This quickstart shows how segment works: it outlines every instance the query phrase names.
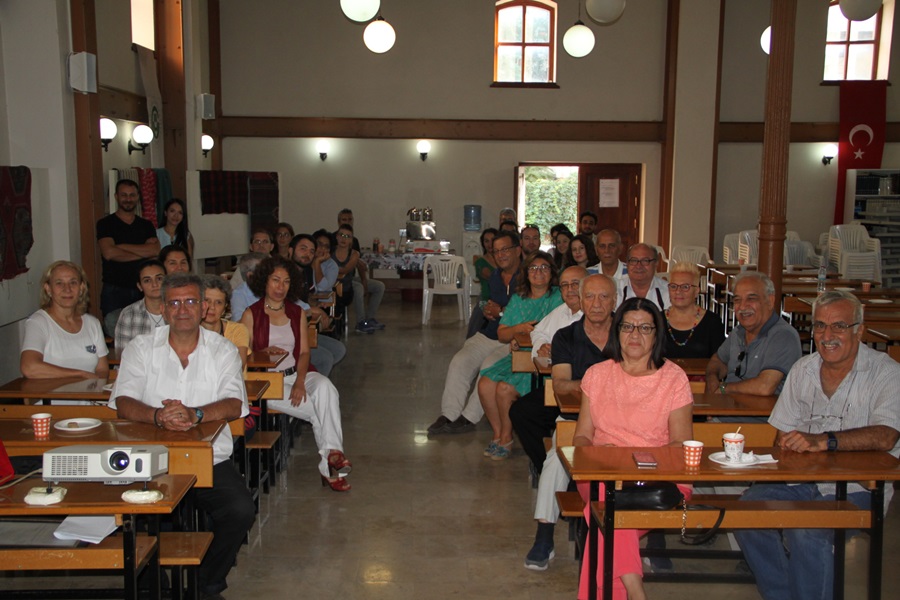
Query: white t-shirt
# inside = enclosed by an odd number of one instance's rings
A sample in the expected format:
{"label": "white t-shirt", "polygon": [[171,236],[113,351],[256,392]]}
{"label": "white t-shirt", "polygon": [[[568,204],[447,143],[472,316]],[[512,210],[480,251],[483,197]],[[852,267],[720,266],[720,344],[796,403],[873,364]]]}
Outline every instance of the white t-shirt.
{"label": "white t-shirt", "polygon": [[100,357],[106,356],[108,351],[100,322],[94,317],[88,314],[82,315],[82,329],[76,333],[70,333],[59,326],[45,310],[41,309],[34,313],[26,322],[22,351],[30,350],[42,353],[44,362],[57,366],[91,372],[95,372]]}

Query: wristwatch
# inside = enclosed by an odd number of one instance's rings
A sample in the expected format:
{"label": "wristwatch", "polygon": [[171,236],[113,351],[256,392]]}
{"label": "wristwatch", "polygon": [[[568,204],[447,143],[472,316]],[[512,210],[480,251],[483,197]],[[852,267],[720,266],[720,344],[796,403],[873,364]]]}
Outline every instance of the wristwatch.
{"label": "wristwatch", "polygon": [[827,451],[836,451],[838,448],[838,440],[833,432],[825,432],[828,437],[827,444]]}
{"label": "wristwatch", "polygon": [[197,418],[197,420],[195,424],[199,424],[203,419],[204,415],[204,411],[203,410],[199,408],[195,408],[194,411],[195,415]]}

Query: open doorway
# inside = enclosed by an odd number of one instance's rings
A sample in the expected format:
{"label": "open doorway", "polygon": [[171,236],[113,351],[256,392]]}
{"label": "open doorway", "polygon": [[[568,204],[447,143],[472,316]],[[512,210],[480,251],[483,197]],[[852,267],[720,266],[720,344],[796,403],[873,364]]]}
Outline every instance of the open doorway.
{"label": "open doorway", "polygon": [[579,166],[554,166],[521,166],[518,171],[519,187],[517,213],[524,216],[524,221],[520,225],[527,223],[537,225],[541,233],[541,248],[545,250],[551,247],[550,228],[561,223],[567,226],[572,232],[576,232],[579,212],[578,193]]}

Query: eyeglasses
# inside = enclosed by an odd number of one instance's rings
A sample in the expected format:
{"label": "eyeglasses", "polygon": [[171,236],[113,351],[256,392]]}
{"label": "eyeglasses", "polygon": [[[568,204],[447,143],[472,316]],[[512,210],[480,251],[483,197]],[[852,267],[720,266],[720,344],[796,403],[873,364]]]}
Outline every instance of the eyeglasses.
{"label": "eyeglasses", "polygon": [[266,244],[270,244],[272,243],[270,240],[266,239],[257,239],[252,241],[252,245],[257,246],[261,246]]}
{"label": "eyeglasses", "polygon": [[169,300],[165,302],[166,306],[172,310],[177,310],[183,306],[190,308],[201,305],[201,300],[193,298],[183,299],[177,299]]}
{"label": "eyeglasses", "polygon": [[830,328],[832,332],[839,335],[843,334],[848,330],[860,324],[860,322],[856,322],[848,324],[843,322],[838,322],[827,324],[821,321],[815,321],[812,325],[813,331],[817,333],[823,333],[826,329]]}
{"label": "eyeglasses", "polygon": [[348,239],[354,236],[350,235],[352,234],[340,233],[339,232],[338,237],[345,239]]}
{"label": "eyeglasses", "polygon": [[542,273],[550,271],[551,267],[545,264],[539,265],[532,265],[528,267],[528,270],[533,273]]}
{"label": "eyeglasses", "polygon": [[503,248],[496,248],[491,252],[495,255],[509,254],[514,249],[520,247],[517,245],[513,245]]}
{"label": "eyeglasses", "polygon": [[631,266],[638,266],[636,265],[648,266],[656,261],[656,259],[650,258],[644,258],[640,259],[634,258],[629,258],[626,263]]}
{"label": "eyeglasses", "polygon": [[561,290],[571,289],[578,290],[580,287],[580,281],[576,281],[572,282],[563,282],[559,284]]}
{"label": "eyeglasses", "polygon": [[[808,429],[811,434],[813,429],[817,429],[821,432],[830,431],[839,431],[843,429],[843,418],[850,413],[852,402],[848,399],[847,403],[841,410],[840,414],[836,415],[830,414],[816,414],[810,413]],[[831,407],[829,405],[826,409]]]}
{"label": "eyeglasses", "polygon": [[693,284],[677,284],[671,283],[666,287],[672,292],[679,291],[686,292],[691,290],[691,288],[700,287]]}
{"label": "eyeglasses", "polygon": [[739,379],[743,379],[742,373],[743,369],[743,362],[747,355],[746,351],[741,351],[737,357],[739,363],[735,370],[735,374]]}
{"label": "eyeglasses", "polygon": [[638,325],[626,322],[619,323],[619,329],[621,333],[630,334],[634,331],[637,330],[643,335],[647,336],[652,334],[656,328],[655,326],[648,324],[640,324]]}

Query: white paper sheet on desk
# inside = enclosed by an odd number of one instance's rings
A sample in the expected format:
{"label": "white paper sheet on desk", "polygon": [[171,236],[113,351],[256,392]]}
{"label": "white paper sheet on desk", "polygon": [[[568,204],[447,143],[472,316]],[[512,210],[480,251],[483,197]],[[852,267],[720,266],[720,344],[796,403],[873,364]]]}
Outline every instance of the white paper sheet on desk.
{"label": "white paper sheet on desk", "polygon": [[74,539],[96,544],[100,542],[117,529],[114,516],[69,516],[61,523],[54,533],[55,537],[59,539]]}
{"label": "white paper sheet on desk", "polygon": [[773,464],[778,462],[773,455],[769,454],[762,455],[755,455],[758,461],[756,464]]}

